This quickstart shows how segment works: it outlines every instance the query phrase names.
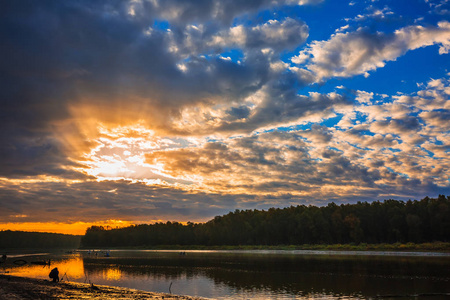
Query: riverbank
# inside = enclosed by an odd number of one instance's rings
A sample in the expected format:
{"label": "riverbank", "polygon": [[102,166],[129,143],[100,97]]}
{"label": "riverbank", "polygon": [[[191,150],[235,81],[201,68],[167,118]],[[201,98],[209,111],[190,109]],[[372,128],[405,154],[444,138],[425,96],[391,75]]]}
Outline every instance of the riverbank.
{"label": "riverbank", "polygon": [[0,275],[0,299],[18,300],[61,299],[91,299],[104,300],[108,299],[115,300],[126,300],[137,299],[142,300],[146,299],[153,300],[204,300],[205,298],[149,292],[125,288],[99,285],[95,285],[71,282],[62,282],[56,283],[46,280],[12,276],[6,275]]}
{"label": "riverbank", "polygon": [[[196,245],[164,245],[150,246],[128,247],[111,247],[107,249],[130,250],[203,250],[308,250],[341,251],[383,251],[406,252],[410,251],[415,252],[437,252],[450,253],[450,242],[433,242],[431,243],[417,243],[369,244],[364,243],[356,244],[314,244],[292,245],[222,245],[218,246]],[[85,250],[96,248],[94,247],[81,247]]]}

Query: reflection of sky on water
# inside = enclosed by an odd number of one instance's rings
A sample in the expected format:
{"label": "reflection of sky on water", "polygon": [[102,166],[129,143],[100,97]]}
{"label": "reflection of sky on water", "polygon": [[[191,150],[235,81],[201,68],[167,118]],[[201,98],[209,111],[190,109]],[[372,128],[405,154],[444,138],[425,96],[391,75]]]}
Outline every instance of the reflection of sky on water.
{"label": "reflection of sky on water", "polygon": [[[83,260],[80,255],[60,256],[49,255],[41,256],[37,255],[32,257],[24,256],[19,258],[11,257],[9,259],[9,264],[5,266],[11,275],[47,279],[51,269],[58,267],[60,279],[63,276],[68,278],[72,281],[78,281],[85,278],[84,271]],[[48,259],[51,259],[51,266],[30,264],[35,261],[40,262],[44,260],[48,261]],[[14,265],[14,261],[18,259],[24,259],[28,263],[22,266],[18,266]]]}
{"label": "reflection of sky on water", "polygon": [[118,281],[122,279],[122,272],[117,268],[109,268],[104,272],[103,273],[103,278],[104,276],[107,280],[114,281]]}
{"label": "reflection of sky on water", "polygon": [[101,285],[112,285],[150,291],[198,296],[221,299],[367,299],[377,295],[427,293],[450,293],[448,285],[450,278],[450,256],[356,256],[331,254],[319,255],[308,253],[302,254],[291,252],[263,252],[188,252],[186,256],[181,256],[176,252],[146,251],[111,251],[111,257],[87,255],[86,252],[73,254],[44,255],[25,258],[28,262],[52,259],[52,266],[35,265],[15,266],[11,259],[5,267],[13,275],[48,279],[48,274],[53,267],[58,267],[61,277],[66,273],[65,279],[81,282],[90,282]]}

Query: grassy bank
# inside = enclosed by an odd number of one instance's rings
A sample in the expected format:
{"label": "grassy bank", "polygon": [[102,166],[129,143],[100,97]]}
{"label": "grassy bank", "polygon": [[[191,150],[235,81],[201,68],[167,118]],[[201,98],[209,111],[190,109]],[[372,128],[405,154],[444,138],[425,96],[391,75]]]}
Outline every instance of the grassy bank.
{"label": "grassy bank", "polygon": [[[136,249],[159,250],[321,250],[344,251],[408,251],[431,252],[450,252],[450,243],[446,242],[435,242],[431,243],[423,243],[417,244],[413,243],[375,244],[368,244],[364,243],[358,244],[334,244],[330,245],[320,244],[311,245],[307,244],[301,245],[277,245],[273,246],[269,245],[235,245],[227,246],[223,245],[219,246],[191,245],[163,245],[153,246],[131,247],[120,247],[116,249]],[[108,249],[115,249],[114,247]]]}

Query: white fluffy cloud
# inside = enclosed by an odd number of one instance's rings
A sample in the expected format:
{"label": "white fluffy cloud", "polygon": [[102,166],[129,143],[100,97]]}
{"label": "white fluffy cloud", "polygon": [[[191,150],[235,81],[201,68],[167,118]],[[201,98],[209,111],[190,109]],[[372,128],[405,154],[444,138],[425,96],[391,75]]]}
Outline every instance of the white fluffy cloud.
{"label": "white fluffy cloud", "polygon": [[401,179],[407,179],[419,188],[426,188],[432,178],[436,188],[449,187],[448,176],[450,169],[450,161],[448,157],[450,149],[448,124],[449,114],[449,95],[446,91],[450,84],[448,77],[429,81],[425,89],[411,95],[393,96],[390,101],[384,103],[356,105],[346,114],[338,125],[339,129],[333,137],[338,140],[347,142],[351,147],[341,144],[335,147],[342,150],[345,156],[352,157],[370,170],[378,169],[383,172],[378,183],[382,185],[390,185],[389,181],[393,178]]}
{"label": "white fluffy cloud", "polygon": [[450,49],[450,23],[446,21],[438,22],[437,27],[410,26],[399,29],[392,34],[384,34],[379,32],[373,33],[369,31],[365,28],[361,28],[354,32],[342,33],[336,33],[328,41],[314,41],[304,50],[297,56],[292,59],[293,63],[306,61],[305,57],[309,58],[305,67],[316,75],[317,80],[321,81],[327,78],[334,77],[348,77],[363,74],[368,77],[370,71],[383,67],[389,61],[393,61],[410,50],[432,45],[440,45],[439,50],[439,54],[447,54]]}
{"label": "white fluffy cloud", "polygon": [[264,49],[268,48],[280,51],[299,46],[305,42],[308,36],[309,27],[304,22],[288,18],[280,22],[277,20],[270,20],[264,24],[253,27],[249,27],[241,25],[235,26],[212,37],[211,41],[207,42],[208,46],[213,47],[229,48],[236,47],[247,49]]}

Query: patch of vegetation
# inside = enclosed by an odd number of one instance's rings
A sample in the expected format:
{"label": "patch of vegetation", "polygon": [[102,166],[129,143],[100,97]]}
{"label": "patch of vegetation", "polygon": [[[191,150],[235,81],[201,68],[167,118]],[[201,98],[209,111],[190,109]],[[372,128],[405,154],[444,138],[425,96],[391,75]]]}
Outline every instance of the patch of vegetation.
{"label": "patch of vegetation", "polygon": [[0,231],[0,249],[57,249],[65,248],[70,249],[78,248],[80,245],[81,236],[69,235],[65,234],[49,233],[33,232],[13,231],[8,230],[4,231]]}
{"label": "patch of vegetation", "polygon": [[251,249],[281,249],[285,247],[289,249],[334,250],[410,250],[418,251],[424,249],[435,251],[445,251],[450,241],[450,197],[440,196],[435,199],[426,197],[419,201],[405,201],[390,200],[337,205],[333,202],[323,207],[299,205],[286,208],[272,208],[268,210],[237,210],[223,216],[218,216],[206,223],[189,223],[185,225],[177,222],[158,223],[149,225],[145,224],[110,230],[96,226],[90,227],[82,239],[82,246],[86,248],[113,247],[161,248],[168,249],[179,247],[185,249],[190,245],[202,245],[194,247],[206,247],[210,249],[231,247],[237,249],[244,247]]}

